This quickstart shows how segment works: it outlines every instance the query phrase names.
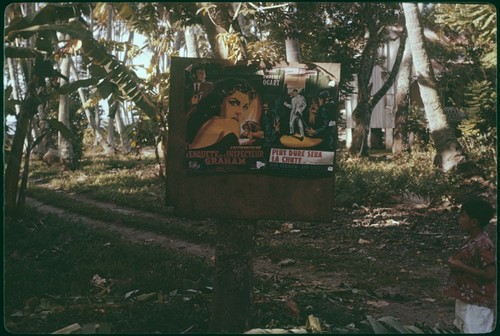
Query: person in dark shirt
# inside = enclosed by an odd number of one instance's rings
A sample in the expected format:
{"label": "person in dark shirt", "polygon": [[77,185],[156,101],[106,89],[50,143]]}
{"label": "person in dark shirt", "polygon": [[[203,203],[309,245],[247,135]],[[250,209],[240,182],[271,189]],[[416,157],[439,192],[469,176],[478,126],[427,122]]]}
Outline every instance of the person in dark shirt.
{"label": "person in dark shirt", "polygon": [[327,91],[324,91],[319,94],[318,101],[319,106],[316,115],[314,125],[310,125],[306,130],[306,132],[309,137],[322,139],[322,148],[326,150],[332,150],[336,149],[338,137],[337,124],[337,119],[335,106]]}
{"label": "person in dark shirt", "polygon": [[192,82],[186,88],[186,95],[188,99],[186,107],[188,111],[189,110],[195,107],[202,99],[206,97],[212,92],[213,88],[213,83],[206,80],[206,71],[204,67],[200,65],[198,65],[192,68]]}

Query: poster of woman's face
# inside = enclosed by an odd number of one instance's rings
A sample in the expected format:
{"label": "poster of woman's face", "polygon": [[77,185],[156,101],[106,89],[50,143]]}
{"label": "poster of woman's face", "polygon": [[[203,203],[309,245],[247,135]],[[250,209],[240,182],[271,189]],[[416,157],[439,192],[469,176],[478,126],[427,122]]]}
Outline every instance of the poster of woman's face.
{"label": "poster of woman's face", "polygon": [[[329,147],[328,133],[324,130],[313,133],[310,114],[315,109],[307,105],[317,100],[322,83],[328,82],[324,74],[317,69],[285,67],[262,69],[250,66],[237,68],[206,62],[202,69],[198,64],[193,64],[185,70],[186,74],[185,96],[194,103],[185,106],[186,122],[186,154],[188,171],[200,173],[217,172],[233,172],[279,170],[304,174],[308,171],[330,171],[333,163],[334,148]],[[192,98],[194,93],[201,92],[202,83],[209,89],[196,96],[196,101]],[[326,119],[328,114],[324,110],[321,115]],[[327,122],[319,117],[318,121]]]}

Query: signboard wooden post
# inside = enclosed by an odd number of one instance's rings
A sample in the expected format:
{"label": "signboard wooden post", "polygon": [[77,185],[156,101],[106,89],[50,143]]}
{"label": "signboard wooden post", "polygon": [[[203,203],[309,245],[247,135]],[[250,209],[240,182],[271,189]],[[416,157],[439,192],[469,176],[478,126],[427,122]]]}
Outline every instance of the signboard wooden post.
{"label": "signboard wooden post", "polygon": [[[252,65],[240,65],[220,60],[173,58],[171,63],[167,163],[167,201],[179,216],[216,219],[224,228],[232,221],[237,225],[252,223],[259,219],[314,221],[331,221],[334,193],[334,174],[338,111],[337,88],[340,77],[340,65],[327,63],[280,64],[267,69]],[[218,237],[219,260],[226,259],[231,253],[224,249],[222,243],[226,237]],[[243,247],[248,243],[240,236]],[[238,239],[238,235],[233,235],[227,239]],[[222,283],[228,279],[217,279]],[[226,227],[226,235],[231,236]],[[242,250],[240,256],[247,254]],[[237,259],[232,265],[238,265]],[[240,281],[235,278],[228,281]]]}

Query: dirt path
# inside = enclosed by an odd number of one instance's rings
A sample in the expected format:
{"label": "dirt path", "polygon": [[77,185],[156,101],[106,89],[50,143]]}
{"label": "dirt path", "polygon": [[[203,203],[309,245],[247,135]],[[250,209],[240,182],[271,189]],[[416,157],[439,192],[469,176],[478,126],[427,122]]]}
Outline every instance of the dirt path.
{"label": "dirt path", "polygon": [[[363,302],[368,314],[376,318],[384,316],[393,316],[399,319],[404,325],[411,325],[417,322],[432,326],[439,324],[443,327],[450,324],[453,318],[453,307],[442,303],[423,294],[420,297],[406,294],[406,284],[402,282],[398,288],[381,288],[379,296],[367,296]],[[333,272],[323,270],[319,267],[303,263],[283,265],[265,258],[254,258],[254,269],[256,276],[282,282],[292,281],[291,292],[305,288],[329,292],[344,290],[358,278],[368,277],[362,274],[347,274],[343,272]],[[57,207],[44,204],[32,198],[27,198],[26,204],[44,214],[54,214],[66,220],[84,224],[97,229],[113,232],[131,241],[142,244],[156,244],[162,247],[204,258],[213,263],[214,248],[208,245],[196,244],[162,234],[131,228],[115,223],[93,220]],[[160,215],[118,206],[112,203],[98,202],[77,194],[70,194],[66,196],[78,202],[88,203],[98,208],[110,210],[117,213],[137,216],[150,219],[159,223],[176,221],[183,222],[187,219],[178,218],[170,213]],[[340,231],[325,232],[323,228],[317,228],[302,236],[303,243],[316,243],[315,232],[323,238],[324,233],[326,238],[318,242],[320,248],[336,249],[331,247],[331,237],[339,237]],[[356,253],[367,253],[367,259],[373,255],[358,247],[357,237],[354,245],[339,245],[337,249],[352,251]],[[431,273],[442,272],[439,276],[443,276],[444,272],[438,268],[427,270]],[[373,257],[374,262],[380,262],[380,267],[386,267],[383,260],[376,261]],[[283,238],[270,235],[264,239],[271,239]],[[386,258],[396,258],[388,252]],[[355,224],[365,219],[354,219]],[[377,237],[365,237],[374,241]],[[396,254],[403,253],[395,250]],[[331,230],[343,230],[335,228]],[[423,235],[424,239],[430,239]]]}
{"label": "dirt path", "polygon": [[[212,262],[215,254],[215,250],[212,246],[201,244],[197,244],[169,236],[148,231],[136,229],[113,223],[95,220],[43,203],[33,198],[28,197],[25,202],[29,206],[44,214],[54,214],[66,220],[84,224],[97,229],[101,229],[118,234],[123,237],[133,242],[145,244],[155,244],[173,250],[190,254],[197,257],[206,258],[208,262]],[[183,220],[175,217],[168,217],[135,209],[120,207],[113,203],[103,202],[99,202],[80,195],[72,194],[68,194],[67,196],[79,202],[87,203],[99,208],[110,210],[118,213],[137,216],[150,219],[160,223],[163,222],[170,222],[173,220],[181,221]],[[305,267],[298,267],[291,265],[287,265],[285,269],[278,264],[262,259],[254,259],[254,270],[256,274],[265,277],[282,277],[291,274],[311,274],[315,271],[313,266]],[[313,281],[316,283],[320,282],[326,285],[334,287],[338,285],[343,281],[339,280],[339,274],[330,272],[316,272]]]}
{"label": "dirt path", "polygon": [[[147,231],[136,229],[113,223],[95,220],[70,212],[66,210],[42,203],[32,198],[26,198],[26,205],[35,209],[42,214],[54,214],[68,221],[73,222],[81,223],[97,229],[103,229],[110,232],[116,233],[125,238],[136,243],[149,244],[155,244],[178,251],[182,251],[200,257],[205,257],[209,258],[214,255],[213,247],[190,243],[189,242]],[[101,203],[81,197],[69,196],[81,202],[85,202],[90,203],[100,208],[106,209],[122,213],[138,215],[160,221],[166,220],[160,216],[153,214],[141,212],[134,209],[130,209],[120,208],[110,203]]]}

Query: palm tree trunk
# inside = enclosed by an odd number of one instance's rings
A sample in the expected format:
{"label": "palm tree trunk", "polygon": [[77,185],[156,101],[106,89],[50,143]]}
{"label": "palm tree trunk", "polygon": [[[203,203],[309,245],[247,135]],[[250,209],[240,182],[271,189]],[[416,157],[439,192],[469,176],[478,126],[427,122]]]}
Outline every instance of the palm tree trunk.
{"label": "palm tree trunk", "polygon": [[115,116],[109,116],[108,120],[107,137],[107,142],[112,149],[113,149],[113,154],[116,149],[115,132]]}
{"label": "palm tree trunk", "polygon": [[186,26],[184,32],[185,38],[185,42],[187,53],[187,57],[197,58],[200,57],[197,41],[193,26]]}
{"label": "palm tree trunk", "polygon": [[[21,183],[19,189],[18,197],[16,207],[16,213],[20,214],[25,212],[25,204],[27,185],[28,184],[29,170],[32,146],[33,142],[33,138],[29,135],[29,131],[28,133],[26,149],[26,153],[24,159],[23,173],[22,174]],[[32,128],[33,118],[31,118],[28,128]]]}
{"label": "palm tree trunk", "polygon": [[[13,98],[18,101],[20,101],[19,86],[15,63],[13,59],[9,57],[7,60],[8,69],[10,81],[13,90],[12,92]],[[20,115],[21,108],[19,104],[16,104],[15,107],[16,115]]]}
{"label": "palm tree trunk", "polygon": [[[107,102],[108,103],[109,119],[108,117],[107,141],[110,146],[114,149],[116,149],[115,136],[114,131],[115,133],[115,113],[111,112],[112,105],[116,103],[116,102],[110,104],[109,98]],[[107,30],[106,34],[107,34],[106,38],[108,42],[112,42],[113,32],[113,8],[111,4],[107,4],[108,15],[107,20]]]}
{"label": "palm tree trunk", "polygon": [[[37,115],[35,116],[31,126],[31,135],[33,139],[37,139],[42,136],[42,132],[40,126],[39,128],[40,122],[40,113],[41,111],[43,116],[43,114],[44,107],[41,103],[37,108]],[[32,148],[31,154],[36,156],[38,159],[42,159],[44,154],[45,154],[46,149],[44,145],[41,141],[36,147],[37,148]]]}
{"label": "palm tree trunk", "polygon": [[125,123],[124,123],[122,114],[123,110],[120,105],[117,110],[115,115],[116,129],[117,130],[119,135],[120,135],[120,141],[122,146],[122,150],[124,154],[129,154],[131,151],[131,145],[130,140],[125,132]]}
{"label": "palm tree trunk", "polygon": [[285,42],[286,58],[288,63],[301,63],[300,44],[298,38],[286,37]]}
{"label": "palm tree trunk", "polygon": [[[73,148],[72,144],[69,140],[64,138],[59,131],[58,140],[58,145],[59,155],[63,169],[74,169],[75,160]],[[69,98],[67,94],[61,94],[59,100],[58,121],[65,125],[69,129],[71,129],[69,107]],[[68,55],[67,57],[63,58],[61,66],[61,74],[69,78],[70,68],[70,63]],[[66,84],[66,80],[61,77],[61,86]]]}
{"label": "palm tree trunk", "polygon": [[[123,108],[123,104],[119,104],[115,116],[116,128],[120,137],[121,144],[122,146],[122,150],[124,154],[129,154],[131,151],[131,143],[129,138],[125,131],[126,122],[123,120],[127,118],[125,117],[126,112]],[[125,48],[123,57],[122,61],[126,66],[129,60],[128,55],[128,46],[132,44],[134,37],[134,33],[133,31],[129,33],[128,42]]]}
{"label": "palm tree trunk", "polygon": [[434,142],[436,153],[434,160],[434,164],[445,171],[449,171],[455,168],[460,164],[466,161],[462,148],[455,135],[455,131],[449,126],[444,111],[438,92],[431,63],[425,48],[423,29],[420,23],[419,15],[417,4],[411,3],[403,3],[404,14],[408,31],[413,59],[422,100],[425,108],[425,113],[428,123],[431,137]]}
{"label": "palm tree trunk", "polygon": [[[101,124],[100,113],[101,113],[100,109],[99,104],[98,104],[94,106],[94,122],[97,130],[103,131],[103,127],[102,129]],[[93,146],[97,146],[99,143],[97,137],[96,137],[94,141],[94,142]],[[112,146],[109,145],[104,138],[104,133],[100,133],[103,135],[103,142],[104,140],[109,147],[111,151],[112,150]]]}
{"label": "palm tree trunk", "polygon": [[394,139],[392,151],[394,155],[400,155],[407,149],[408,143],[408,138],[406,126],[407,124],[407,118],[409,106],[409,94],[411,78],[412,64],[412,57],[411,53],[410,40],[406,39],[405,48],[401,64],[398,75],[395,108],[395,120]]}

